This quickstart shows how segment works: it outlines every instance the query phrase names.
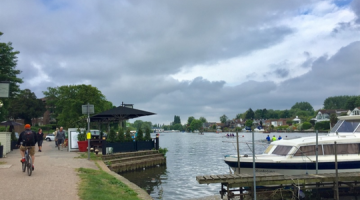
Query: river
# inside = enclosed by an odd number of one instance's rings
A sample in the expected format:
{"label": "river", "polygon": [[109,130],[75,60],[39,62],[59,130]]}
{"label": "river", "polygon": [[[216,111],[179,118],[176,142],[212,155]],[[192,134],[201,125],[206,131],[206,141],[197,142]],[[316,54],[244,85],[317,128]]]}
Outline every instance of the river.
{"label": "river", "polygon": [[[223,161],[224,156],[230,154],[236,154],[236,138],[229,138],[223,137],[227,133],[205,133],[201,135],[197,133],[187,133],[176,132],[172,133],[160,133],[160,147],[169,149],[166,155],[167,162],[166,166],[155,167],[133,172],[122,173],[120,174],[145,190],[155,199],[161,199],[168,200],[197,198],[219,194],[220,184],[200,185],[196,180],[196,176],[200,175],[221,174],[225,174],[229,173],[229,168]],[[252,134],[248,132],[239,132],[240,154],[247,154],[251,155],[251,150],[244,142],[252,142]],[[274,135],[277,137],[280,135],[285,139],[307,136],[314,136],[316,133],[270,133],[270,136]],[[254,133],[256,142],[264,142],[267,134],[261,133]],[[266,144],[262,145],[256,145],[255,149],[256,153],[262,153],[268,145]]]}

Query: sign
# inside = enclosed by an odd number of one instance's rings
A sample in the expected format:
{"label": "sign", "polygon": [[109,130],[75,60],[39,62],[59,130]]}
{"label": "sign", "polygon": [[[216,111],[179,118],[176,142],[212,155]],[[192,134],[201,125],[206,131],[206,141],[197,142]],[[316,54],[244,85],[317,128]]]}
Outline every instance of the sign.
{"label": "sign", "polygon": [[0,81],[0,98],[3,97],[8,98],[10,93],[10,83],[1,83]]}
{"label": "sign", "polygon": [[82,105],[82,114],[94,114],[94,105],[89,105],[91,104],[87,105]]}
{"label": "sign", "polygon": [[91,133],[89,131],[87,134],[87,139],[90,140],[91,138]]}

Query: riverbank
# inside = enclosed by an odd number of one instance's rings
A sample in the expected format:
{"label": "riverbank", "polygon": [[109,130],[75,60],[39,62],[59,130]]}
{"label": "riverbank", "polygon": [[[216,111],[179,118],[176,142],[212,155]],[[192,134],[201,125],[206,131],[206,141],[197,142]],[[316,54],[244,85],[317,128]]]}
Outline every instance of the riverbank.
{"label": "riverbank", "polygon": [[[76,152],[60,151],[55,148],[54,142],[43,141],[43,152],[35,152],[35,169],[30,177],[21,171],[20,154],[19,149],[14,150],[8,154],[6,158],[1,158],[0,173],[0,183],[1,199],[13,200],[18,199],[44,199],[60,200],[69,199],[75,200],[98,199],[104,199],[103,196],[98,196],[95,194],[102,194],[98,190],[113,194],[118,199],[141,199],[148,200],[152,199],[144,190],[126,180],[118,174],[106,171],[109,170],[101,160],[94,161],[85,159],[81,159],[81,154]],[[19,189],[19,183],[24,186],[30,186],[32,190],[25,190]],[[103,184],[98,182],[107,182],[111,187],[105,189],[101,188]],[[107,196],[105,199],[116,199]],[[126,198],[130,195],[136,198]],[[93,194],[90,196],[87,194]]]}

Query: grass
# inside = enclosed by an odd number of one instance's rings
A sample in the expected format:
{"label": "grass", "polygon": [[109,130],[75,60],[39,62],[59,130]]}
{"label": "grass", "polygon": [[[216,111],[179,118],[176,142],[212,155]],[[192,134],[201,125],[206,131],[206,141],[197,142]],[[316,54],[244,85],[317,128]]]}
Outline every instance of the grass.
{"label": "grass", "polygon": [[79,188],[79,193],[80,199],[85,200],[104,200],[102,199],[111,200],[125,199],[128,200],[141,200],[137,197],[137,193],[116,178],[102,170],[98,170],[83,168],[79,168],[78,170],[81,181]]}
{"label": "grass", "polygon": [[[95,153],[91,152],[90,153],[90,160],[96,160],[94,161],[98,160],[102,160],[102,155],[100,154],[96,155]],[[79,156],[77,157],[74,158],[87,159],[88,157],[88,153],[86,152],[82,152],[84,153],[79,153]]]}
{"label": "grass", "polygon": [[0,161],[0,165],[6,164],[6,162]]}

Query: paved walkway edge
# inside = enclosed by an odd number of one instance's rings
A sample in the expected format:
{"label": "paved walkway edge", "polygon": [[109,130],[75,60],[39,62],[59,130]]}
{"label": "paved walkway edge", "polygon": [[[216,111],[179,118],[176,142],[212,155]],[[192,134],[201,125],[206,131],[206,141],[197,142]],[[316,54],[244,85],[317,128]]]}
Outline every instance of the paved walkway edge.
{"label": "paved walkway edge", "polygon": [[98,165],[99,165],[102,170],[113,176],[125,184],[132,189],[137,193],[138,193],[138,197],[143,200],[153,200],[153,199],[146,191],[139,187],[135,184],[131,182],[127,179],[116,173],[110,170],[102,160],[100,161],[96,161]]}

